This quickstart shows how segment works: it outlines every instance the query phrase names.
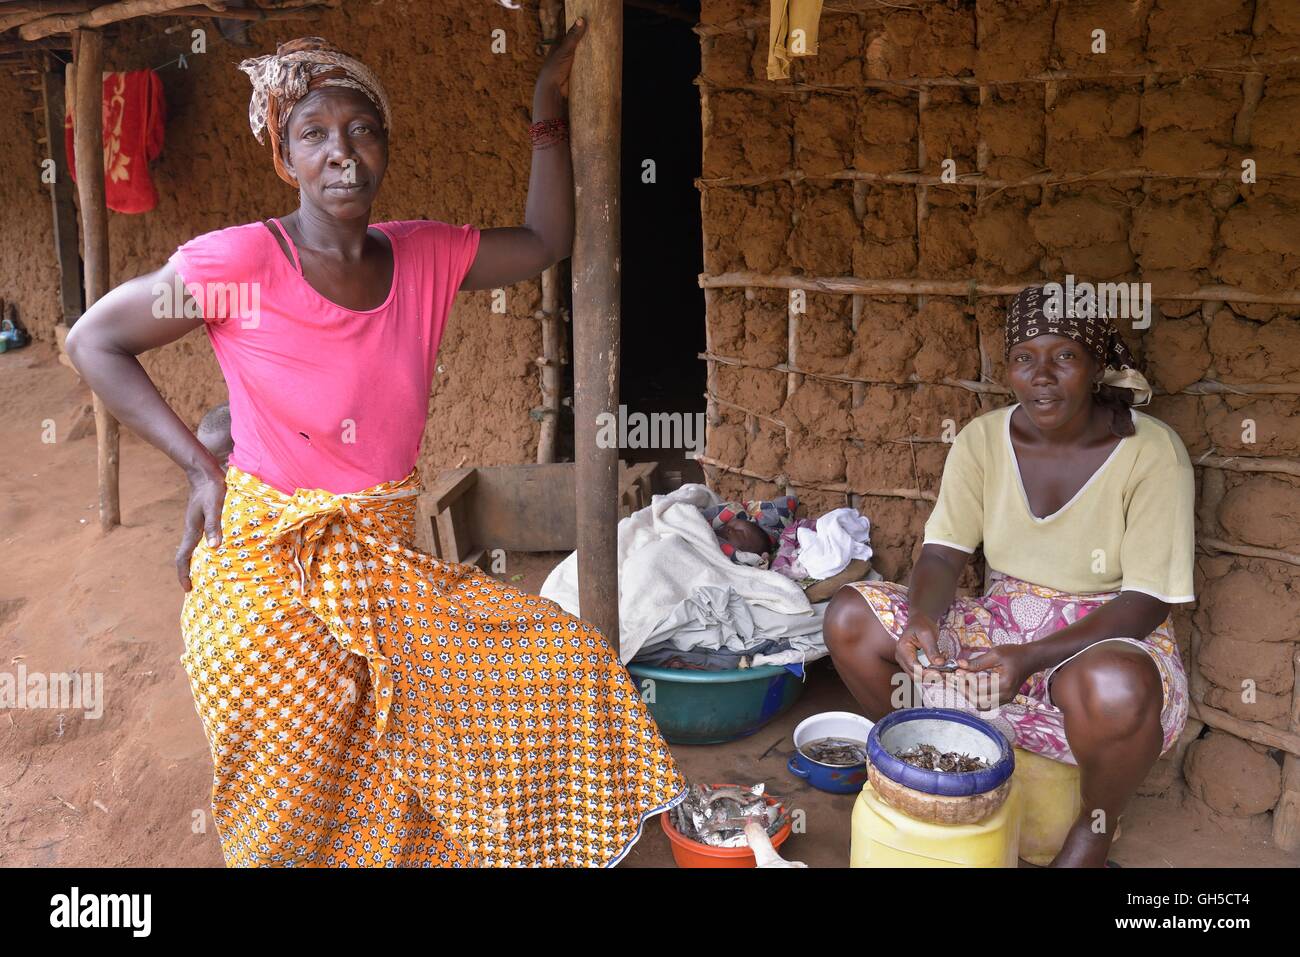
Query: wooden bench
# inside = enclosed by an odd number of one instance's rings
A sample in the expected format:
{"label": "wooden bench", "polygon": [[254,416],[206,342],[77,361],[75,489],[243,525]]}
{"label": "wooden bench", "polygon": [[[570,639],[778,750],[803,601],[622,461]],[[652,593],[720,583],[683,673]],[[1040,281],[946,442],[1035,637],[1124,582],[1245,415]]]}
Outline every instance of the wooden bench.
{"label": "wooden bench", "polygon": [[[510,552],[571,551],[576,548],[576,483],[574,462],[451,469],[443,471],[417,501],[416,546],[443,560],[485,566],[492,550],[501,549]],[[620,518],[650,504],[657,462],[630,464],[619,462]]]}

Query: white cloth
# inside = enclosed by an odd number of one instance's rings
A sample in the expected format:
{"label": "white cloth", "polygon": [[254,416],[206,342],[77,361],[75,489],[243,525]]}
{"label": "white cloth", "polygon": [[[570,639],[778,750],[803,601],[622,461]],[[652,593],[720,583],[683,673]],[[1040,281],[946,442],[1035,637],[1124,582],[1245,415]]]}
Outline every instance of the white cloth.
{"label": "white cloth", "polygon": [[[677,648],[745,650],[767,640],[790,639],[790,649],[775,656],[756,656],[754,664],[782,664],[812,660],[826,654],[820,626],[825,604],[813,607],[796,583],[772,571],[735,564],[722,552],[716,534],[699,510],[722,501],[706,487],[692,482],[667,495],[655,495],[651,503],[618,523],[618,548],[621,660],[627,664],[643,647],[670,641]],[[541,588],[540,595],[556,602],[568,613],[579,615],[576,551],[553,569]]]}
{"label": "white cloth", "polygon": [[796,559],[810,577],[823,580],[838,574],[854,559],[869,560],[874,552],[869,544],[870,521],[852,508],[839,508],[818,517],[815,529],[799,528],[796,532],[800,548]]}

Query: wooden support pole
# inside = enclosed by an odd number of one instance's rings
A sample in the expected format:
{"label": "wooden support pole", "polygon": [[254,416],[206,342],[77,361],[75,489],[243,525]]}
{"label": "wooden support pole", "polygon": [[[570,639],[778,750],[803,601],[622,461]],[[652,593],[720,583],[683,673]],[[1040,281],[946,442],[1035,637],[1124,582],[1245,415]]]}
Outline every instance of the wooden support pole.
{"label": "wooden support pole", "polygon": [[588,26],[583,41],[577,48],[570,78],[570,121],[576,204],[576,232],[572,259],[578,575],[581,617],[600,629],[616,652],[619,647],[617,525],[619,517],[618,448],[597,445],[599,415],[616,415],[619,397],[621,212],[620,201],[620,150],[623,6],[594,0],[566,0],[566,29],[581,15]]}
{"label": "wooden support pole", "polygon": [[[24,24],[19,29],[19,36],[26,41],[41,39],[55,34],[89,30],[128,19],[154,15],[164,15],[176,9],[195,5],[194,0],[121,0],[117,2],[103,4],[83,13],[50,16]],[[209,10],[208,15],[218,16],[225,10],[225,4],[219,0],[208,0],[203,6]]]}
{"label": "wooden support pole", "polygon": [[37,41],[8,40],[0,41],[0,54],[20,54],[24,55],[43,50],[71,51],[71,42],[65,35]]}
{"label": "wooden support pole", "polygon": [[[105,193],[102,116],[103,100],[103,37],[98,31],[78,30],[75,35],[75,60],[74,143],[84,247],[85,299],[87,309],[108,292],[109,262],[107,211]],[[119,444],[118,423],[95,394],[94,409],[97,436],[99,508],[101,528],[106,532],[120,524],[119,486]]]}
{"label": "wooden support pole", "polygon": [[63,326],[70,327],[83,312],[83,301],[76,208],[74,198],[74,185],[67,161],[63,135],[65,112],[65,71],[62,65],[49,64],[43,74],[43,115],[47,137],[48,159],[53,161],[54,180],[50,190],[51,195],[55,248],[60,270],[60,290]]}
{"label": "wooden support pole", "polygon": [[[1285,755],[1283,761],[1281,798],[1273,813],[1273,837],[1276,847],[1286,851],[1300,851],[1300,756],[1292,752]],[[1292,704],[1289,719],[1289,730],[1294,735],[1300,738],[1300,650],[1296,650],[1293,660],[1294,682],[1292,692]]]}
{"label": "wooden support pole", "polygon": [[312,20],[329,9],[324,2],[301,6],[291,9],[229,8],[217,13],[205,4],[195,4],[167,11],[159,16],[194,17],[214,17],[219,19],[258,22],[297,20]]}
{"label": "wooden support pole", "polygon": [[537,412],[540,424],[538,442],[537,463],[555,463],[560,410],[563,358],[563,323],[559,301],[559,263],[542,272],[542,307],[539,315],[542,332],[542,356],[539,361],[541,404]]}
{"label": "wooden support pole", "polygon": [[[854,182],[853,187],[853,196],[855,223],[859,229],[865,223],[868,213],[868,190],[865,182]],[[855,344],[863,321],[865,305],[865,297],[856,293],[852,298],[851,330]],[[851,387],[851,408],[855,409],[861,407],[866,400],[867,388],[866,383],[853,383]]]}
{"label": "wooden support pole", "polygon": [[[786,400],[790,400],[802,385],[805,378],[797,372],[801,329],[800,312],[795,309],[796,298],[793,289],[786,298],[787,335],[786,366]],[[792,188],[791,193],[794,198],[790,212],[791,235],[798,227],[801,215],[798,205],[798,194]],[[795,450],[795,432],[787,426],[784,431],[784,442],[788,459]],[[791,137],[791,155],[797,159],[799,155],[798,124],[794,124]],[[803,315],[808,309],[808,295],[804,292],[798,298]],[[786,484],[781,483],[781,494],[792,494],[791,488]],[[798,96],[801,107],[807,103],[809,96],[805,94]],[[747,287],[745,295],[749,296],[753,293]],[[800,289],[796,282],[794,289]]]}
{"label": "wooden support pole", "polygon": [[94,0],[60,0],[60,2],[6,3],[0,16],[0,34],[15,27],[53,14],[86,12],[94,7]]}
{"label": "wooden support pole", "polygon": [[[706,449],[711,441],[713,430],[721,424],[722,418],[715,398],[719,390],[716,363],[706,360]],[[700,106],[702,155],[708,155],[713,124],[712,110],[707,88],[700,88]],[[704,289],[706,353],[713,354],[713,328],[718,313],[717,294],[715,290]],[[701,62],[712,55],[711,42],[707,38],[701,38]],[[699,195],[701,222],[705,222],[708,215],[705,195],[702,191]],[[745,424],[750,440],[757,430],[757,422],[751,417],[746,417]],[[708,257],[707,236],[702,233],[703,247],[702,256]],[[752,300],[752,291],[744,290],[747,301]]]}
{"label": "wooden support pole", "polygon": [[[561,312],[560,263],[547,268],[542,274],[542,304],[540,316],[542,339],[542,357],[545,361],[539,368],[541,402],[537,412],[539,423],[537,462],[541,464],[556,462],[562,386],[563,322]],[[543,39],[553,41],[564,36],[564,0],[542,0],[538,11],[540,30]]]}

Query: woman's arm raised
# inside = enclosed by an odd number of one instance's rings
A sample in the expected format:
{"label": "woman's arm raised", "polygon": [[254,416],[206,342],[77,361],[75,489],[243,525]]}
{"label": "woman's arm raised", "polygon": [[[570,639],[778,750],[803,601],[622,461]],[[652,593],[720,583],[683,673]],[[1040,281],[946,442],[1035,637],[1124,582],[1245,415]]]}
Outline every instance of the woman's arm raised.
{"label": "woman's arm raised", "polygon": [[[571,254],[574,234],[574,196],[572,162],[567,140],[533,150],[524,226],[483,229],[474,263],[461,283],[460,290],[492,289],[534,277],[550,266]],[[577,21],[543,64],[536,83],[533,104],[533,122],[559,118],[564,111],[562,86],[568,77],[577,43],[587,29],[584,21]]]}
{"label": "woman's arm raised", "polygon": [[185,471],[191,487],[184,538],[176,559],[178,576],[185,590],[189,591],[189,558],[202,531],[206,530],[210,544],[219,544],[221,531],[221,508],[225,493],[224,476],[219,464],[164,400],[135,356],[178,339],[204,323],[196,303],[185,292],[176,303],[177,273],[170,263],[156,271],[128,281],[111,290],[76,321],[64,345],[72,364],[114,417],[163,452]]}

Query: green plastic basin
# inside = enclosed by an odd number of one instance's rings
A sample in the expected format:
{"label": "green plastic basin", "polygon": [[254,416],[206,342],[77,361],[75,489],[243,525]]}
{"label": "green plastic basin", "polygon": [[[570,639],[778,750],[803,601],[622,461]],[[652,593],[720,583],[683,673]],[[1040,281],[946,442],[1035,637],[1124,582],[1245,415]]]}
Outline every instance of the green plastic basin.
{"label": "green plastic basin", "polygon": [[734,740],[751,734],[790,708],[804,691],[804,681],[780,665],[722,671],[696,671],[643,666],[633,663],[626,666],[666,741],[677,744],[715,744]]}

